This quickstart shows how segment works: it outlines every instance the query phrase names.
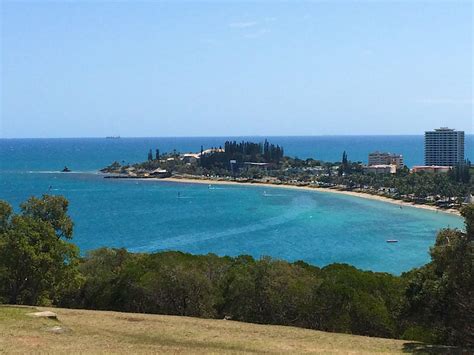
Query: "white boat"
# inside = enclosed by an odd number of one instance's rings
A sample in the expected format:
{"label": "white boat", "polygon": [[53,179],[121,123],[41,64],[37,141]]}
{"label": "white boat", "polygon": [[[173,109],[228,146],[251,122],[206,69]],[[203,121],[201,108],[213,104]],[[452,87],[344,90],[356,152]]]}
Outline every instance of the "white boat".
{"label": "white boat", "polygon": [[389,239],[385,241],[388,243],[396,243],[399,241],[395,239]]}

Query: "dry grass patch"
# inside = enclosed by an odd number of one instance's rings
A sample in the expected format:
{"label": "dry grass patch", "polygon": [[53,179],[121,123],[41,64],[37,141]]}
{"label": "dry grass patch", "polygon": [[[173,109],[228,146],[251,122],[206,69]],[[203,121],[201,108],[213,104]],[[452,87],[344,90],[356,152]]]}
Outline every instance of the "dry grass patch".
{"label": "dry grass patch", "polygon": [[[178,353],[214,353],[218,354],[235,353],[340,353],[348,354],[365,353],[403,353],[405,341],[329,333],[291,327],[261,325],[221,320],[212,320],[195,318],[127,313],[45,308],[37,308],[41,310],[50,310],[58,314],[58,321],[32,318],[26,315],[36,309],[20,307],[0,307],[0,353],[26,353],[37,352],[60,353],[151,353],[155,352]],[[54,327],[61,327],[68,331],[58,333],[49,331]]]}

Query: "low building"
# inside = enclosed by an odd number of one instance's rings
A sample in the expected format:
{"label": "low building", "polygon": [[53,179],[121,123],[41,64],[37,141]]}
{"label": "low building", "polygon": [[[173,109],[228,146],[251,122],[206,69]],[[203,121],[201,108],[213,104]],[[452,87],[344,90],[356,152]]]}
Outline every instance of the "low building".
{"label": "low building", "polygon": [[410,170],[414,173],[420,172],[439,173],[446,173],[452,168],[449,166],[444,166],[428,165],[430,166],[424,165],[426,166],[415,166]]}
{"label": "low building", "polygon": [[133,167],[129,167],[125,169],[125,172],[128,176],[133,177],[137,176],[136,171],[137,170]]}
{"label": "low building", "polygon": [[375,165],[365,166],[363,169],[365,173],[386,174],[395,174],[398,167],[394,164],[378,164],[380,165]]}
{"label": "low building", "polygon": [[183,154],[181,157],[181,159],[184,163],[188,163],[192,164],[197,162],[198,159],[200,159],[200,154],[188,153],[187,154]]}
{"label": "low building", "polygon": [[397,169],[399,169],[403,168],[404,164],[403,156],[399,154],[396,154],[388,152],[383,152],[375,151],[377,152],[373,152],[368,155],[368,164],[369,166],[380,165],[396,165]]}
{"label": "low building", "polygon": [[244,162],[243,164],[247,169],[251,167],[254,167],[266,170],[270,165],[269,163],[265,163],[249,162]]}
{"label": "low building", "polygon": [[169,177],[172,175],[165,169],[158,168],[156,169],[150,173],[149,172],[149,176],[157,177],[160,178],[164,178]]}
{"label": "low building", "polygon": [[198,154],[200,158],[201,155],[207,155],[215,153],[220,153],[225,152],[225,150],[221,148],[211,148],[209,149],[203,150],[202,152]]}

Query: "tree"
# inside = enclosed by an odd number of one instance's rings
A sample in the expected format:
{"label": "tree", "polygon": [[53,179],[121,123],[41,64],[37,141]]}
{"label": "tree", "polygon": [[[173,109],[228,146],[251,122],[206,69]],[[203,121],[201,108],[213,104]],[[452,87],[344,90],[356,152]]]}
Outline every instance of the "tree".
{"label": "tree", "polygon": [[12,215],[13,210],[12,208],[7,202],[0,200],[0,233],[2,233],[6,231],[8,227],[11,215]]}
{"label": "tree", "polygon": [[410,281],[406,291],[406,303],[405,313],[414,323],[431,330],[430,338],[421,340],[429,340],[452,345],[460,345],[470,347],[474,346],[474,206],[470,204],[462,209],[462,214],[465,218],[465,232],[455,229],[444,229],[438,235],[435,245],[430,251],[432,261],[428,264],[411,272],[408,276]]}
{"label": "tree", "polygon": [[61,296],[80,285],[81,279],[77,268],[79,260],[77,247],[65,240],[72,238],[72,222],[67,215],[67,202],[64,198],[44,195],[41,199],[32,198],[20,206],[23,211],[19,214],[13,214],[9,205],[5,202],[0,201],[0,219],[1,223],[0,240],[0,300],[15,304],[28,304],[32,305],[57,303]]}
{"label": "tree", "polygon": [[466,237],[469,242],[473,242],[474,240],[474,204],[469,204],[462,209],[462,214],[465,219]]}
{"label": "tree", "polygon": [[155,160],[159,160],[160,158],[160,153],[159,149],[156,149],[155,152]]}
{"label": "tree", "polygon": [[464,161],[457,164],[451,169],[448,171],[448,175],[449,179],[455,182],[465,183],[469,183],[471,178],[470,170],[471,166],[471,163],[468,159]]}
{"label": "tree", "polygon": [[30,217],[35,220],[40,220],[50,224],[53,228],[56,234],[57,238],[71,239],[73,231],[73,223],[67,213],[69,203],[67,199],[61,196],[43,195],[40,199],[32,197],[20,205],[22,211],[22,215]]}
{"label": "tree", "polygon": [[148,161],[152,161],[153,160],[153,156],[151,148],[148,153],[148,157],[147,159]]}
{"label": "tree", "polygon": [[110,310],[117,309],[129,311],[144,311],[138,307],[136,308],[131,308],[134,302],[129,299],[125,299],[124,294],[132,294],[133,285],[129,283],[124,287],[120,284],[121,274],[126,264],[132,259],[134,255],[129,253],[124,249],[101,248],[87,253],[80,266],[80,269],[86,280],[82,287],[80,294],[80,300],[76,301],[80,307],[105,310]]}
{"label": "tree", "polygon": [[344,151],[342,157],[341,165],[338,170],[338,175],[341,176],[350,172],[350,169],[346,151]]}

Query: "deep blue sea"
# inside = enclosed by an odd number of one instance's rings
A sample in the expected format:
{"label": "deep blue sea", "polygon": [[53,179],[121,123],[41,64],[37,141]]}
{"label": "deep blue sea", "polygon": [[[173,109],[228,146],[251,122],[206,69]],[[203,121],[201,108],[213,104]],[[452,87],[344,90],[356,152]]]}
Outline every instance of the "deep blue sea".
{"label": "deep blue sea", "polygon": [[[74,242],[80,247],[82,252],[103,246],[124,247],[131,251],[179,250],[199,254],[214,253],[221,255],[249,254],[258,257],[266,255],[291,261],[302,260],[320,266],[335,262],[349,263],[363,269],[390,272],[396,274],[424,264],[429,260],[428,249],[433,244],[437,230],[446,227],[462,227],[462,219],[455,216],[407,207],[400,209],[397,205],[328,193],[253,186],[213,186],[164,182],[103,179],[96,171],[113,161],[138,162],[146,159],[148,150],[158,148],[162,152],[176,150],[181,152],[198,151],[202,144],[205,148],[223,145],[227,138],[195,138],[184,138],[59,139],[0,139],[0,198],[8,201],[15,207],[30,196],[48,193],[63,195],[70,200],[70,213],[75,223]],[[343,151],[347,151],[350,160],[366,162],[369,151],[378,150],[389,151],[403,154],[407,165],[423,164],[423,136],[326,136],[322,137],[269,137],[270,142],[282,145],[287,155],[331,161],[339,161]],[[473,136],[467,136],[466,148],[467,156],[473,161]],[[263,141],[264,137],[231,137],[237,140]],[[74,173],[58,173],[66,164]],[[400,243],[388,244],[385,239],[398,239]]]}

